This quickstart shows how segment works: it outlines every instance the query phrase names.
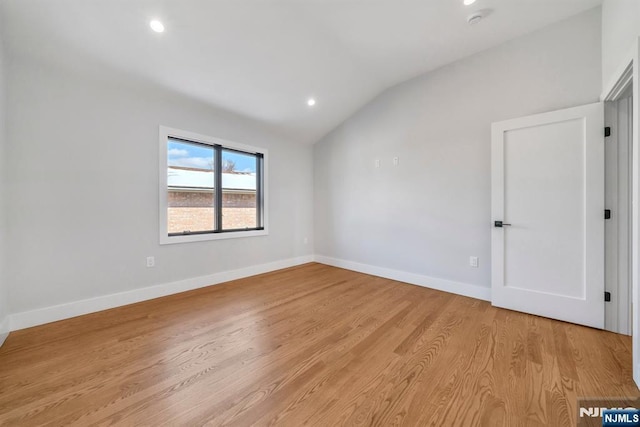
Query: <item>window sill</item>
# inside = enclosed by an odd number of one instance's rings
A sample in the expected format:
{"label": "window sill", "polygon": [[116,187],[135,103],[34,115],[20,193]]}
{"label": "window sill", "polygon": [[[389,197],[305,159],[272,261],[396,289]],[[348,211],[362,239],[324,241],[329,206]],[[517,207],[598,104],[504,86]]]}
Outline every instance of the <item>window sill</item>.
{"label": "window sill", "polygon": [[160,245],[195,242],[218,240],[263,236],[268,235],[268,230],[251,230],[249,231],[242,231],[219,233],[198,234],[173,236],[163,235],[160,236]]}

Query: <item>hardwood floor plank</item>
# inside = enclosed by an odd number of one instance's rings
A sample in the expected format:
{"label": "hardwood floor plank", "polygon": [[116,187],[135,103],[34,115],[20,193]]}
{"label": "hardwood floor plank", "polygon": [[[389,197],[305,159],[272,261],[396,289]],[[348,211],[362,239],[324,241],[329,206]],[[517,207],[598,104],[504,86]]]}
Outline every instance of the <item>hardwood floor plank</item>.
{"label": "hardwood floor plank", "polygon": [[578,397],[640,396],[631,378],[631,341],[628,337],[492,307],[490,303],[313,263],[11,333],[0,352],[0,425],[20,426],[41,425],[285,425],[447,426],[452,425],[511,426],[555,426],[575,424]]}
{"label": "hardwood floor plank", "polygon": [[[388,324],[397,322],[399,318],[406,315],[406,306],[410,306],[409,302],[404,301],[404,294],[396,295],[396,300],[391,299],[392,310],[381,306],[378,311],[372,312],[376,317],[367,322],[366,325],[357,325],[356,329],[361,327],[362,333],[356,333],[354,328],[349,336],[345,334],[341,340],[333,340],[336,344],[343,340],[343,344],[349,342],[353,343],[354,338],[360,341],[354,346],[356,347],[369,341],[371,337]],[[311,361],[326,360],[329,356],[328,352],[329,348],[322,348],[324,349],[315,350],[310,358],[301,362],[303,366]],[[215,408],[210,408],[206,411],[212,415],[216,414],[216,418],[224,417],[224,413],[220,414]],[[296,365],[290,363],[287,371],[294,371],[294,378],[295,376]],[[245,406],[243,402],[233,403],[233,407],[241,406]],[[380,325],[385,316],[391,316],[391,319],[385,322]],[[211,417],[206,417],[208,422],[215,419]],[[273,407],[273,402],[267,402],[267,404]],[[350,323],[348,317],[342,320],[344,320]],[[263,405],[263,398],[259,403]],[[330,352],[335,351],[332,347]],[[253,408],[250,409],[255,412]]]}

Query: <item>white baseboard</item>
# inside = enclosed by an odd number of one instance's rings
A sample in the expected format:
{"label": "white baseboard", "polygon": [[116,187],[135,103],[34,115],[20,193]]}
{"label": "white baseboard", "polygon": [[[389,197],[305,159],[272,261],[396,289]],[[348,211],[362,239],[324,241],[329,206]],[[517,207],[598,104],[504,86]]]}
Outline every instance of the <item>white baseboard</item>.
{"label": "white baseboard", "polygon": [[320,255],[315,255],[314,260],[319,263],[381,277],[420,286],[465,296],[487,301],[491,301],[491,289],[487,287],[465,283],[452,281],[396,270],[369,265],[346,260],[338,259]]}
{"label": "white baseboard", "polygon": [[130,291],[107,295],[19,313],[11,314],[8,330],[13,331],[44,324],[134,303],[204,287],[298,265],[314,261],[313,256],[309,255],[228,271],[137,289]]}
{"label": "white baseboard", "polygon": [[0,321],[0,348],[4,343],[4,342],[9,334],[10,330],[10,316],[5,316],[5,318]]}

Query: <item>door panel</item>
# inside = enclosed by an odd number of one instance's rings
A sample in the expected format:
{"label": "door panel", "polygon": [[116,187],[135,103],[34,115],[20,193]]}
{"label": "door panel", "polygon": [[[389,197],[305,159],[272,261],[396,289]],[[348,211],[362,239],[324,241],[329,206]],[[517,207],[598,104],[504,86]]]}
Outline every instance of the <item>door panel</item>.
{"label": "door panel", "polygon": [[603,108],[600,103],[495,123],[492,128],[492,221],[502,221],[510,225],[492,228],[492,303],[497,306],[601,328],[604,321],[604,218],[604,171]]}

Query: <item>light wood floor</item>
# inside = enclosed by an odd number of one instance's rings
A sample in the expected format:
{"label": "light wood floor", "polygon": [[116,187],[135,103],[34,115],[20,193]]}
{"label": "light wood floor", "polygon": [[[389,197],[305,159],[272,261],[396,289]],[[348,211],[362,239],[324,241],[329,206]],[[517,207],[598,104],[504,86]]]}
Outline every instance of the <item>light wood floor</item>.
{"label": "light wood floor", "polygon": [[501,426],[575,425],[577,396],[640,396],[631,379],[631,341],[629,337],[491,307],[489,303],[326,266],[309,264],[297,267],[12,333],[0,351],[0,424],[7,425],[237,425],[316,425]]}

